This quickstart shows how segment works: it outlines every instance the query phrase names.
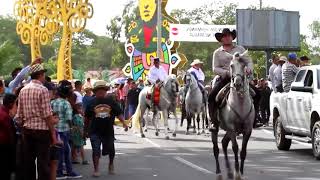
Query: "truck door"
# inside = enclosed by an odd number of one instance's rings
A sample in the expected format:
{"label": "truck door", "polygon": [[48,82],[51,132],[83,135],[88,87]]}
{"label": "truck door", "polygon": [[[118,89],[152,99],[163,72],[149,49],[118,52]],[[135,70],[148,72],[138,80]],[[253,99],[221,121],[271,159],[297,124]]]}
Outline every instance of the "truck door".
{"label": "truck door", "polygon": [[313,93],[306,90],[309,89],[313,89],[313,71],[309,69],[305,77],[304,84],[304,91],[306,91],[301,93],[304,94],[298,97],[297,96],[298,104],[299,109],[300,107],[300,112],[301,112],[300,116],[297,116],[297,122],[303,127],[304,131],[309,132],[310,130],[310,126],[311,108],[311,103],[313,95]]}
{"label": "truck door", "polygon": [[[304,126],[300,121],[301,117],[303,116],[301,112],[302,112],[302,103],[305,92],[300,91],[300,89],[294,89],[292,87],[288,94],[287,99],[287,113],[288,123],[288,127],[294,131],[300,131],[303,129],[300,127],[304,127]],[[303,88],[304,84],[303,83],[305,79],[306,75],[306,70],[300,70],[298,73],[294,82],[292,85]]]}

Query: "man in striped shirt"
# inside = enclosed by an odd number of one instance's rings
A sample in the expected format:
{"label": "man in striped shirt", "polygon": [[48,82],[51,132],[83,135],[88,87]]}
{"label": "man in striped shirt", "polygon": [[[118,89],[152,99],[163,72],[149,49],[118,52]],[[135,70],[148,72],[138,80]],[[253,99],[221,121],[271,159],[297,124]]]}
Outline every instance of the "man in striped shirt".
{"label": "man in striped shirt", "polygon": [[282,80],[283,88],[284,92],[289,92],[291,88],[291,85],[294,80],[297,73],[298,73],[299,69],[297,66],[297,57],[296,53],[289,53],[288,56],[288,60],[282,67]]}
{"label": "man in striped shirt", "polygon": [[35,179],[36,175],[35,166],[35,161],[37,158],[38,175],[38,179],[50,179],[49,156],[49,150],[51,139],[53,144],[58,141],[53,137],[51,135],[53,131],[54,131],[52,121],[53,120],[51,107],[50,104],[50,97],[48,89],[43,86],[43,84],[45,81],[45,73],[46,71],[41,64],[35,64],[30,68],[31,82],[22,89],[19,96],[18,101],[18,105],[17,116],[18,122],[22,127],[22,149],[24,155],[23,158],[23,176],[27,179]]}

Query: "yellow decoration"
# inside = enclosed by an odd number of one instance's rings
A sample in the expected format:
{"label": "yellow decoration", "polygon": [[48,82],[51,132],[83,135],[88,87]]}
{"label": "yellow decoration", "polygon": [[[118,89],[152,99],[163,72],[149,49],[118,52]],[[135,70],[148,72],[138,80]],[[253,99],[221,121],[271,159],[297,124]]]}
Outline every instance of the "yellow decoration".
{"label": "yellow decoration", "polygon": [[72,79],[71,51],[72,47],[72,33],[84,31],[87,19],[93,17],[93,6],[86,0],[16,0],[15,7],[15,14],[18,20],[16,29],[18,34],[21,36],[21,39],[24,44],[30,44],[31,47],[32,61],[37,57],[41,57],[41,53],[40,44],[45,45],[51,42],[55,34],[59,31],[61,26],[63,28],[62,33],[61,43],[59,51],[57,66],[57,80]]}
{"label": "yellow decoration", "polygon": [[62,18],[60,23],[63,28],[62,35],[61,43],[59,51],[57,69],[57,80],[61,80],[66,79],[70,80],[74,78],[72,78],[71,52],[72,48],[72,33],[79,32],[83,31],[85,28],[87,19],[93,17],[93,6],[86,0],[55,0],[59,2],[61,8],[60,11]]}
{"label": "yellow decoration", "polygon": [[30,44],[31,48],[31,56],[33,62],[37,57],[41,57],[40,45],[45,45],[51,42],[54,34],[59,31],[59,19],[61,19],[61,16],[59,12],[59,9],[55,1],[37,0],[16,0],[14,8],[14,13],[18,19],[16,29],[21,38],[22,43],[26,44]]}

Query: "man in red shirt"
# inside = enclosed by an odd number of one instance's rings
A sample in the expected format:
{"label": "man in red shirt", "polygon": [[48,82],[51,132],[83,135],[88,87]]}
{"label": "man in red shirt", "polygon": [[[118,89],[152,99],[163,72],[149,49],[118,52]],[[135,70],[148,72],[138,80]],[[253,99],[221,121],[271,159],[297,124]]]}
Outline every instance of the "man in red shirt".
{"label": "man in red shirt", "polygon": [[10,178],[15,166],[15,130],[12,119],[16,113],[17,106],[16,103],[16,96],[11,94],[6,94],[4,97],[3,102],[3,106],[0,107],[0,149],[1,151],[0,156],[1,162],[0,160],[0,164],[1,180],[2,178],[5,180],[10,179]]}

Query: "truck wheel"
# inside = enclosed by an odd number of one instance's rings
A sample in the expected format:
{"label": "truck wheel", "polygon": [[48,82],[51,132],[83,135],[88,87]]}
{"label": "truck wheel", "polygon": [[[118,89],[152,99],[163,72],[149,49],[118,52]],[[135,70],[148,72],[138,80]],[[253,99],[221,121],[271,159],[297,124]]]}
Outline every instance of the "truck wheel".
{"label": "truck wheel", "polygon": [[312,134],[312,146],[314,157],[319,160],[320,160],[320,122],[316,122],[313,127]]}
{"label": "truck wheel", "polygon": [[280,150],[288,151],[290,148],[292,141],[293,140],[285,138],[286,133],[281,123],[280,118],[279,116],[276,120],[275,124],[274,131],[276,142],[277,148]]}

